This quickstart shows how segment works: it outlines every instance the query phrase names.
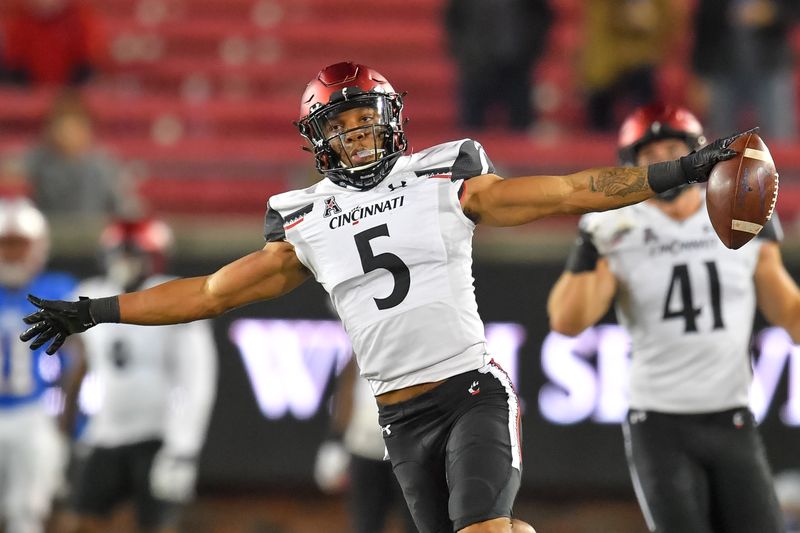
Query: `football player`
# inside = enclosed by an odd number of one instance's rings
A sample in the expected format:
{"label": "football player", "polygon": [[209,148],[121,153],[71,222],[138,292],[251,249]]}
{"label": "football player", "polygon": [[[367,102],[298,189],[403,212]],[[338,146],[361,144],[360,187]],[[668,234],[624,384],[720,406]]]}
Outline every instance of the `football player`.
{"label": "football player", "polygon": [[[345,62],[325,67],[308,85],[301,101],[300,134],[308,141],[323,179],[311,187],[271,196],[265,219],[265,246],[210,275],[177,280],[142,291],[75,302],[30,300],[41,309],[26,319],[31,326],[21,337],[37,348],[49,342],[48,351],[56,350],[67,336],[106,321],[153,325],[183,322],[214,316],[241,305],[284,295],[312,276],[326,289],[350,337],[361,373],[369,381],[379,407],[379,420],[390,460],[418,528],[424,533],[448,531],[475,533],[512,531],[511,513],[521,474],[519,406],[509,378],[490,357],[477,309],[471,271],[471,238],[477,223],[511,227],[551,215],[610,209],[638,202],[683,183],[707,180],[713,165],[735,154],[728,146],[735,137],[724,138],[683,158],[642,168],[620,167],[592,169],[565,176],[536,176],[501,179],[479,142],[469,139],[449,142],[406,155],[407,140],[403,129],[403,98],[381,74],[366,66]],[[513,531],[531,531],[530,525],[515,521]]]}
{"label": "football player", "polygon": [[[613,211],[583,215],[579,225],[579,234],[562,275],[549,295],[548,307],[552,330],[574,336],[601,319],[615,300],[618,319],[632,336],[632,363],[629,394],[630,410],[623,428],[630,471],[640,506],[650,531],[661,533],[719,533],[752,532],[777,533],[783,530],[765,452],[749,406],[748,393],[752,375],[749,344],[756,305],[771,323],[785,328],[796,342],[800,342],[800,291],[783,266],[778,244],[782,233],[775,215],[753,242],[735,251],[726,248],[714,233],[705,205],[704,188],[687,184],[640,204]],[[657,104],[637,109],[621,126],[618,151],[623,164],[644,166],[675,158],[701,148],[705,141],[700,123],[687,109]]]}
{"label": "football player", "polygon": [[[156,532],[177,531],[181,508],[193,497],[199,454],[204,440],[216,389],[216,351],[210,324],[202,322],[146,329],[129,326],[93,330],[81,336],[85,358],[67,393],[67,413],[75,413],[81,388],[87,397],[99,399],[99,405],[87,404],[89,418],[78,448],[82,453],[75,471],[70,504],[71,512],[65,521],[67,531],[102,532],[110,531],[109,521],[118,503],[133,501],[140,530]],[[101,234],[100,247],[105,276],[83,281],[78,293],[96,297],[153,286],[168,280],[164,273],[173,236],[170,228],[160,220],[146,218],[112,222]]]}
{"label": "football player", "polygon": [[67,274],[43,271],[49,252],[49,227],[44,215],[26,199],[2,199],[0,203],[0,329],[2,366],[0,370],[0,517],[8,533],[36,533],[44,531],[44,524],[50,512],[52,499],[62,483],[65,451],[54,419],[46,408],[47,392],[60,373],[65,358],[49,358],[38,349],[32,353],[16,340],[21,329],[14,323],[32,310],[24,295],[31,291],[46,293],[60,299],[75,292],[76,280]]}

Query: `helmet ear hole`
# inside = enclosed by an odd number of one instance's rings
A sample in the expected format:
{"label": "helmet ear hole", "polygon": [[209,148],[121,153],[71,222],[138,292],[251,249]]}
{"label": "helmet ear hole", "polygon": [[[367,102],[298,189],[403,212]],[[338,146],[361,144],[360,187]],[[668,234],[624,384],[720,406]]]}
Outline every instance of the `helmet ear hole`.
{"label": "helmet ear hole", "polygon": [[317,159],[319,167],[323,170],[328,170],[330,167],[330,155],[324,152],[319,152],[317,155]]}
{"label": "helmet ear hole", "polygon": [[392,142],[396,150],[401,152],[405,151],[406,147],[406,141],[404,133],[401,131],[394,133],[392,137]]}

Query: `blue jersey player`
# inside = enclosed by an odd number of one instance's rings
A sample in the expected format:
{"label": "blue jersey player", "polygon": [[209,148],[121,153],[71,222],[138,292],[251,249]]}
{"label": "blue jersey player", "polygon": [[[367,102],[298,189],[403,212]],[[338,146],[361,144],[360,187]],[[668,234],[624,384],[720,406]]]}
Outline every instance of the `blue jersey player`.
{"label": "blue jersey player", "polygon": [[68,274],[43,272],[49,250],[48,225],[43,214],[26,199],[0,200],[0,367],[0,515],[8,533],[38,533],[44,530],[44,524],[49,512],[52,498],[61,478],[64,453],[49,406],[56,407],[60,404],[58,396],[48,393],[60,375],[62,358],[50,358],[40,349],[32,352],[18,338],[21,331],[20,319],[35,308],[25,299],[28,293],[37,291],[58,298],[68,297],[75,291],[76,281]]}

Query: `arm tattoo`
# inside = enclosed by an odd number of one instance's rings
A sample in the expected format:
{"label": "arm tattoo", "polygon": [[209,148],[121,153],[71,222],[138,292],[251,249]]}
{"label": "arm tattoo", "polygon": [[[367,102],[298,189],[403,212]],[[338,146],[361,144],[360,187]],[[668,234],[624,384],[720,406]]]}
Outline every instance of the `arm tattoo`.
{"label": "arm tattoo", "polygon": [[630,167],[632,168],[614,168],[604,169],[600,171],[598,177],[590,176],[590,180],[589,187],[591,192],[602,192],[608,197],[617,196],[624,197],[630,194],[641,192],[646,190],[648,186],[646,179],[646,169]]}

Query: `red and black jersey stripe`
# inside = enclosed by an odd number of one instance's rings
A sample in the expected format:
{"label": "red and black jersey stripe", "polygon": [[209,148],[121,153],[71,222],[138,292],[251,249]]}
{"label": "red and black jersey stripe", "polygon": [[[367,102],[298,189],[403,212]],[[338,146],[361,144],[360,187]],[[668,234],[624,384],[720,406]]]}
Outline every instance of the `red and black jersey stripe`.
{"label": "red and black jersey stripe", "polygon": [[286,236],[284,232],[302,221],[305,216],[313,210],[314,204],[309,204],[298,210],[291,213],[284,218],[279,212],[271,207],[268,202],[268,208],[265,216],[264,233],[266,242],[273,242],[285,240]]}

